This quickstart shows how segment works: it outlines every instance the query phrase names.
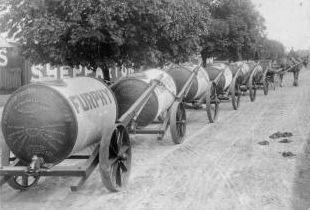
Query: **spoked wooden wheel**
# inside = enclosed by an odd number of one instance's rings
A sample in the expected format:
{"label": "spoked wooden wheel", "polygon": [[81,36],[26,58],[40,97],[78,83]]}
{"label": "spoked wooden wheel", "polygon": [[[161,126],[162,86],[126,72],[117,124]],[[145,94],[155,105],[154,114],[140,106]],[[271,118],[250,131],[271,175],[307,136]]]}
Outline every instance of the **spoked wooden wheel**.
{"label": "spoked wooden wheel", "polygon": [[176,144],[178,144],[183,143],[186,132],[186,112],[184,106],[182,102],[175,101],[171,107],[170,110],[170,130],[173,142]]}
{"label": "spoked wooden wheel", "polygon": [[250,76],[248,84],[250,94],[250,98],[251,102],[254,102],[256,98],[256,89],[254,77],[255,72],[254,70]]}
{"label": "spoked wooden wheel", "polygon": [[131,150],[130,139],[126,128],[122,125],[118,125],[114,131],[112,135],[111,139],[102,140],[100,147],[99,158],[101,177],[103,182],[107,189],[114,192],[120,191],[127,186],[130,173],[131,169]]}
{"label": "spoked wooden wheel", "polygon": [[[26,175],[19,176],[15,176],[9,177],[7,181],[8,185],[17,190],[26,190],[36,185],[40,177],[39,175],[30,175],[24,174]],[[9,166],[10,164],[10,151],[5,142],[1,142],[2,144],[1,165],[4,166]],[[25,165],[21,162],[19,162],[15,165],[17,166],[21,166]]]}
{"label": "spoked wooden wheel", "polygon": [[[26,190],[36,185],[37,184],[40,177],[39,175],[30,175],[24,174],[26,175],[18,176],[12,176],[7,182],[13,189],[20,190]],[[22,164],[18,164],[16,165],[20,165]]]}
{"label": "spoked wooden wheel", "polygon": [[237,75],[235,75],[235,77],[233,79],[231,86],[231,91],[232,103],[234,110],[237,110],[239,108],[241,95],[242,94],[241,91],[240,83],[239,78],[241,78]]}
{"label": "spoked wooden wheel", "polygon": [[210,84],[207,89],[206,96],[206,110],[209,122],[212,123],[213,123],[217,120],[219,108],[220,99],[219,101],[216,90],[216,85],[210,83]]}

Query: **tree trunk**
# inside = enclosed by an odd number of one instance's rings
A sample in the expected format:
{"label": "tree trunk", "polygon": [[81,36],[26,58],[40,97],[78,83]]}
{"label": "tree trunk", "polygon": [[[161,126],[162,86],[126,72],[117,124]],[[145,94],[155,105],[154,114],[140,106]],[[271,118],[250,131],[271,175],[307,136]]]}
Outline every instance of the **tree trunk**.
{"label": "tree trunk", "polygon": [[206,60],[208,57],[208,52],[206,48],[204,49],[200,52],[202,60],[202,63],[203,67],[206,67]]}
{"label": "tree trunk", "polygon": [[106,81],[110,82],[111,80],[109,72],[109,67],[108,69],[107,65],[104,64],[101,66],[100,67],[102,71],[104,79],[103,77],[103,79]]}
{"label": "tree trunk", "polygon": [[236,57],[237,61],[241,61],[242,59],[241,51],[240,47],[236,47]]}

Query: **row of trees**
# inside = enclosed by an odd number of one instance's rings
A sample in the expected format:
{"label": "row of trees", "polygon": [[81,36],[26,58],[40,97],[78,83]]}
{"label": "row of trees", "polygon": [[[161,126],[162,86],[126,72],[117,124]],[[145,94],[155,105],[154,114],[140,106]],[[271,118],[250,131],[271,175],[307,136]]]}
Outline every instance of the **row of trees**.
{"label": "row of trees", "polygon": [[133,65],[138,68],[142,66],[158,66],[168,62],[177,62],[187,61],[190,56],[201,52],[206,56],[215,56],[219,58],[235,60],[252,59],[260,57],[273,58],[280,56],[284,53],[284,48],[280,43],[267,39],[264,34],[264,20],[255,9],[250,0],[113,0],[4,0],[0,6],[0,15],[2,8],[4,15],[0,16],[1,32],[7,32],[10,37],[14,36],[21,44],[23,55],[33,63],[50,63],[56,65],[82,65],[92,69],[99,67],[106,73],[110,65]]}

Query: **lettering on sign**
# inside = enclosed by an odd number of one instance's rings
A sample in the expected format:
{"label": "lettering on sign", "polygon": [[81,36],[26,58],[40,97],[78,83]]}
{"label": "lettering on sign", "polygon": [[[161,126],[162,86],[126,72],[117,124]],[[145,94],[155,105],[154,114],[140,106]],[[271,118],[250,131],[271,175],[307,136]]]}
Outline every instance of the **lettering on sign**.
{"label": "lettering on sign", "polygon": [[112,103],[112,101],[109,94],[108,89],[99,89],[101,90],[96,90],[71,96],[70,95],[69,99],[73,105],[77,113],[79,113],[82,111],[80,110],[87,111],[98,108],[100,106],[104,106]]}
{"label": "lettering on sign", "polygon": [[0,66],[5,67],[3,66],[7,66],[8,62],[7,53],[7,49],[5,48],[0,48]]}
{"label": "lettering on sign", "polygon": [[[95,72],[86,68],[86,67],[79,66],[78,68],[72,68],[68,66],[54,67],[49,64],[45,64],[47,65],[36,65],[31,67],[31,71],[32,75],[31,80],[33,82],[50,80],[61,79],[80,76],[87,76],[99,78],[104,78],[102,71],[99,67]],[[132,68],[125,68],[123,65],[122,67],[118,67],[110,68],[109,71],[110,77],[112,81],[115,81],[122,77],[126,76],[135,72]]]}

